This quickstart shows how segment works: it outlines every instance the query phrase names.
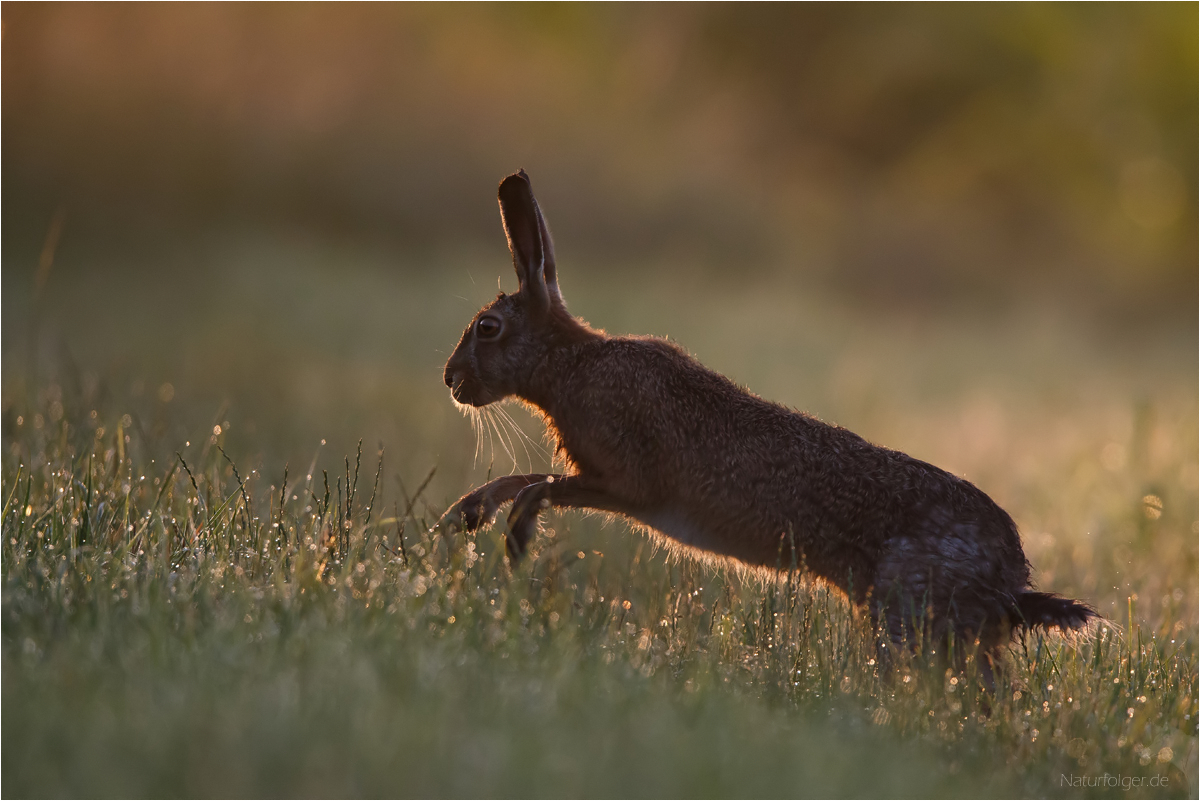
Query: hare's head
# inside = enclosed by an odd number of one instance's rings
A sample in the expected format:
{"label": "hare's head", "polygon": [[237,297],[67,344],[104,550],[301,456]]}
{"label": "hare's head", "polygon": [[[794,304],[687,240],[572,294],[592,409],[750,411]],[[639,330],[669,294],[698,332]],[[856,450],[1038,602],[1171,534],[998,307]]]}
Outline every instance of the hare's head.
{"label": "hare's head", "polygon": [[535,370],[558,339],[563,327],[578,326],[566,311],[558,286],[552,241],[524,170],[504,178],[499,188],[499,205],[520,288],[513,294],[502,294],[476,314],[444,368],[444,380],[456,402],[479,407],[516,395],[525,395]]}

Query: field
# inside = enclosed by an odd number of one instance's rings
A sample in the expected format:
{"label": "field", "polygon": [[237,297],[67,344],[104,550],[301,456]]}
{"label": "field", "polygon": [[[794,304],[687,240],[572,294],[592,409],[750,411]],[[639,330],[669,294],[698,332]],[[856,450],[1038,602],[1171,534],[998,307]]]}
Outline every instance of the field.
{"label": "field", "polygon": [[472,312],[511,276],[502,258],[462,256],[397,266],[374,254],[306,243],[292,235],[236,240],[113,266],[101,259],[35,279],[6,268],[4,305],[3,470],[3,793],[7,796],[1077,796],[1194,797],[1197,792],[1197,391],[1194,329],[1132,327],[1056,308],[961,313],[856,307],[781,279],[694,285],[652,263],[618,271],[585,264],[561,269],[571,310],[613,332],[665,334],[751,389],[971,478],[1009,510],[1020,525],[1038,586],[1090,601],[1108,620],[1079,640],[1033,635],[1015,643],[990,714],[984,714],[975,671],[943,672],[926,653],[881,676],[870,630],[838,597],[795,578],[766,586],[733,573],[672,560],[624,523],[575,514],[549,515],[528,560],[511,572],[502,556],[500,527],[469,537],[436,524],[447,504],[488,476],[549,463],[536,423],[515,406],[478,444],[441,385],[440,366]]}

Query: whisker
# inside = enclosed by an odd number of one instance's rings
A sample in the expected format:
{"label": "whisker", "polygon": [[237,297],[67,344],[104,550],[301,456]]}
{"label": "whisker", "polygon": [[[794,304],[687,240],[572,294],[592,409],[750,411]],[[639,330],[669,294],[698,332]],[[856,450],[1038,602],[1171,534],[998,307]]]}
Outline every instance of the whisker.
{"label": "whisker", "polygon": [[495,443],[495,428],[490,409],[488,406],[481,408],[481,417],[487,428],[491,458],[494,464],[496,454]]}
{"label": "whisker", "polygon": [[501,408],[497,412],[506,422],[517,435],[525,452],[531,472],[533,471],[532,455],[530,453],[529,446],[532,445],[534,450],[540,456],[548,459],[549,455],[548,451],[533,440],[512,417],[505,409]]}
{"label": "whisker", "polygon": [[[498,430],[506,444],[505,448],[513,462],[515,469],[519,470],[520,468],[516,455],[512,436],[508,429],[508,419],[501,408],[497,406],[494,410],[494,418],[496,422]],[[527,462],[529,462],[528,453],[526,450]],[[528,472],[532,470],[531,463],[530,466]]]}
{"label": "whisker", "polygon": [[473,466],[478,466],[482,449],[483,433],[479,410],[474,407],[468,407],[472,424],[473,432],[475,436],[476,444],[473,462]]}
{"label": "whisker", "polygon": [[481,418],[485,423],[488,436],[489,450],[493,463],[495,458],[495,441],[493,435],[493,431],[490,417],[485,406],[485,408],[481,409]]}
{"label": "whisker", "polygon": [[514,467],[521,473],[521,468],[515,457],[515,446],[514,442],[520,442],[525,453],[528,465],[528,469],[522,472],[532,472],[532,463],[527,449],[518,437],[514,437],[511,430],[513,426],[511,419],[506,415],[502,409],[497,408],[495,414],[495,418],[500,429],[504,432],[514,458]]}
{"label": "whisker", "polygon": [[507,440],[505,434],[496,420],[494,407],[486,407],[488,422],[500,443],[502,448],[516,468],[516,458],[511,448],[511,444]]}
{"label": "whisker", "polygon": [[525,442],[532,446],[540,455],[546,458],[550,458],[550,451],[546,446],[532,439],[514,419],[504,410],[504,415]]}
{"label": "whisker", "polygon": [[531,446],[544,458],[548,460],[553,459],[554,451],[549,445],[546,440],[539,440],[535,439],[518,426],[525,441]]}

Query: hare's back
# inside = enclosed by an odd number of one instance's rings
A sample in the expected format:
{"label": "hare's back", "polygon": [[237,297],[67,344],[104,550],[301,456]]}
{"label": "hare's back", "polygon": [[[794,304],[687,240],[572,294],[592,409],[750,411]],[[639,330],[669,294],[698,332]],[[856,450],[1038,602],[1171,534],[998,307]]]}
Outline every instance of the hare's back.
{"label": "hare's back", "polygon": [[[904,454],[873,445],[852,432],[760,398],[703,365],[672,343],[654,338],[609,338],[592,344],[555,375],[563,402],[553,416],[565,449],[578,461],[599,458],[625,470],[644,473],[650,484],[665,484],[672,494],[732,484],[756,486],[756,501],[779,503],[781,492],[813,502],[819,498],[857,500],[857,506],[886,507],[915,489],[940,489],[952,476]],[[721,498],[736,506],[739,498]]]}
{"label": "hare's back", "polygon": [[971,483],[903,453],[877,446],[854,433],[755,396],[663,340],[613,338],[601,343],[561,377],[576,401],[557,422],[564,447],[577,463],[623,483],[623,490],[655,527],[689,531],[686,539],[751,563],[774,564],[778,557],[780,531],[791,531],[802,540],[809,561],[828,562],[828,574],[854,569],[860,575],[885,554],[892,540],[927,542],[919,551],[937,554],[936,541],[965,553],[982,548],[995,553],[997,562],[1025,564],[1014,525],[1003,511]]}

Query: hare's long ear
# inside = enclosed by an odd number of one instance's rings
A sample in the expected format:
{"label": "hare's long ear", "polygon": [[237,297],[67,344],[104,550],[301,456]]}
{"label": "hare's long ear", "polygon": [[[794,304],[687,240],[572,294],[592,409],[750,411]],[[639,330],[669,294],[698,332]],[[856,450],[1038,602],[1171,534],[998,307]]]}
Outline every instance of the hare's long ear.
{"label": "hare's long ear", "polygon": [[504,226],[519,283],[519,291],[527,293],[539,307],[547,309],[553,304],[563,304],[557,281],[552,240],[533,194],[527,175],[522,170],[502,180],[499,189],[499,202]]}
{"label": "hare's long ear", "polygon": [[557,278],[555,252],[552,238],[538,204],[535,199],[534,206],[536,212],[543,251],[544,278],[550,299],[554,303],[560,306],[565,306],[560,290]]}

